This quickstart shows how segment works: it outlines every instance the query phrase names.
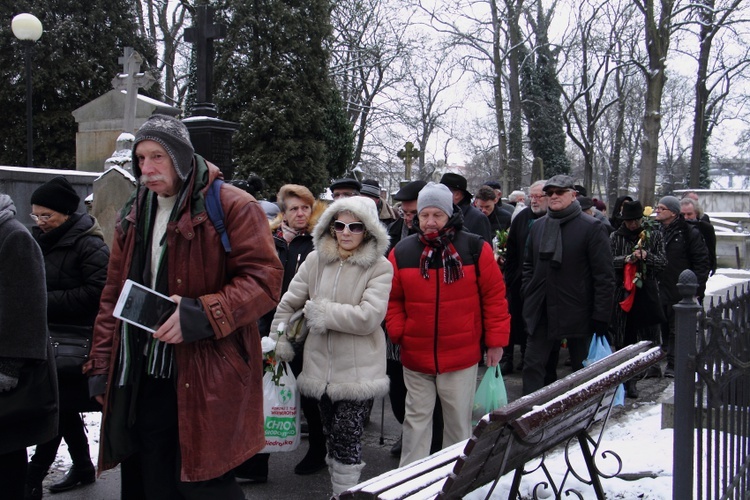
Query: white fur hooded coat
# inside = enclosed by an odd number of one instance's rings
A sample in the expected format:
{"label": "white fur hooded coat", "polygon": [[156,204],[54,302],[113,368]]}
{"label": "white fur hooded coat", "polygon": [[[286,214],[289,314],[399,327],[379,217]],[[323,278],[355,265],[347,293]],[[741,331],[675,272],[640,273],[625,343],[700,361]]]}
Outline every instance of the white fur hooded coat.
{"label": "white fur hooded coat", "polygon": [[[303,308],[309,332],[305,340],[303,369],[298,378],[298,386],[303,395],[319,399],[325,392],[333,400],[365,400],[384,396],[388,392],[389,380],[386,374],[386,355],[385,336],[381,326],[386,314],[393,273],[392,265],[384,256],[389,240],[387,232],[378,219],[375,205],[369,198],[352,197],[336,201],[323,213],[313,231],[314,250],[303,263],[280,302],[271,326],[271,337],[277,339],[277,327],[282,321],[287,325],[294,312]],[[346,210],[365,224],[367,234],[361,245],[346,259],[342,259],[331,226],[337,215]],[[287,335],[282,335],[275,350],[279,358],[289,360],[294,355]]]}

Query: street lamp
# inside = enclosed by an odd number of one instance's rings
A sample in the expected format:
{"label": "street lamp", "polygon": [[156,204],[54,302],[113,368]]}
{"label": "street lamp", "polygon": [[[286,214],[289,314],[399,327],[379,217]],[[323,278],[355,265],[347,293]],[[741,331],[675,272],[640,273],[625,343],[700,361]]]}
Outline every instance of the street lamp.
{"label": "street lamp", "polygon": [[26,87],[27,129],[27,166],[33,166],[33,147],[32,124],[32,91],[31,68],[31,50],[33,45],[41,36],[43,32],[43,28],[42,24],[38,18],[31,14],[23,13],[15,16],[12,20],[11,25],[12,31],[15,37],[20,40],[24,47],[25,57]]}

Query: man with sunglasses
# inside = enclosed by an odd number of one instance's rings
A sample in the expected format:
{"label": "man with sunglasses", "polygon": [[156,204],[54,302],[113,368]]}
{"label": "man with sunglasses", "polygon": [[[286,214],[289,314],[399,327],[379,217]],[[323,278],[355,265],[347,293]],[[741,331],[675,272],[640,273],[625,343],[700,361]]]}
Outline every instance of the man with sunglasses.
{"label": "man with sunglasses", "polygon": [[600,221],[582,212],[576,197],[573,178],[565,175],[557,175],[545,182],[544,187],[548,205],[547,214],[534,223],[530,230],[523,267],[522,292],[524,298],[523,313],[528,335],[523,371],[523,395],[532,393],[552,381],[545,378],[547,363],[563,339],[567,339],[573,370],[580,369],[587,354],[592,335],[607,335],[615,286],[613,262],[608,232]]}

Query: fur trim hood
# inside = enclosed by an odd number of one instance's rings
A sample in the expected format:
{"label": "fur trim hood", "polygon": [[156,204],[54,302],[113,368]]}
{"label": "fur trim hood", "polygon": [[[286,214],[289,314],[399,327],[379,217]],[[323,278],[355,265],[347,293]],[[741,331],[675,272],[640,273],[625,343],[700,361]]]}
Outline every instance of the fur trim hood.
{"label": "fur trim hood", "polygon": [[379,257],[384,255],[389,245],[389,236],[386,229],[381,223],[378,216],[376,204],[369,198],[357,196],[338,200],[331,204],[321,216],[313,231],[313,240],[315,248],[322,259],[328,262],[336,261],[340,258],[336,239],[332,236],[330,228],[335,216],[339,213],[345,211],[351,212],[354,216],[365,224],[366,234],[364,241],[348,259],[351,263],[367,267],[373,265]]}

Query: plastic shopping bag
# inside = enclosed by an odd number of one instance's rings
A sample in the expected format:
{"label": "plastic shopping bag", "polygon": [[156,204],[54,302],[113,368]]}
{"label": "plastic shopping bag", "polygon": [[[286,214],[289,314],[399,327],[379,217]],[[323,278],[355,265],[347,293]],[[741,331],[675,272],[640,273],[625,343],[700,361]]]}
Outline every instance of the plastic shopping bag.
{"label": "plastic shopping bag", "polygon": [[[607,356],[613,353],[610,345],[605,336],[594,335],[591,342],[587,358],[583,361],[583,365],[586,366]],[[624,388],[623,384],[620,384],[616,391],[614,399],[614,405],[624,405]]]}
{"label": "plastic shopping bag", "polygon": [[277,385],[273,379],[273,372],[266,372],[263,377],[264,411],[264,425],[266,445],[260,453],[286,452],[295,450],[299,446],[300,440],[300,397],[295,378],[288,364],[284,362],[282,374]]}
{"label": "plastic shopping bag", "polygon": [[494,368],[488,368],[479,385],[475,394],[472,415],[472,420],[474,425],[485,415],[507,404],[507,393],[498,363]]}

